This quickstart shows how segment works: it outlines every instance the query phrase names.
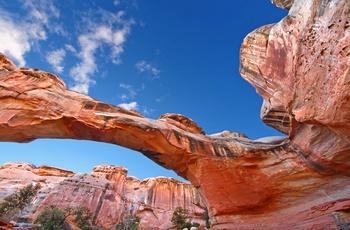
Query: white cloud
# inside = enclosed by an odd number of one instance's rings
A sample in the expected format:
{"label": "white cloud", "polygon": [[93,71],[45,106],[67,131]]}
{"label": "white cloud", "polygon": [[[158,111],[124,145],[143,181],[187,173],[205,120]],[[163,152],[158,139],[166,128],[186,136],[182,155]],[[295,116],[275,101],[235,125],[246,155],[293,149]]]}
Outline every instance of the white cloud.
{"label": "white cloud", "polygon": [[20,66],[25,66],[24,54],[30,50],[31,46],[28,35],[26,31],[27,30],[19,29],[23,26],[18,26],[18,24],[12,21],[10,17],[6,17],[6,13],[0,11],[0,51],[14,59],[18,64]]}
{"label": "white cloud", "polygon": [[88,24],[85,25],[89,30],[78,37],[78,43],[81,51],[77,54],[81,61],[72,68],[70,72],[75,84],[72,89],[88,95],[89,87],[96,82],[92,78],[93,74],[97,72],[98,70],[95,57],[96,52],[97,52],[105,46],[109,47],[111,52],[110,57],[113,63],[117,64],[121,63],[120,56],[123,51],[123,46],[126,40],[127,35],[130,33],[130,27],[133,22],[132,20],[123,20],[124,11],[120,11],[116,14],[102,10],[98,10],[97,12],[101,21],[99,22],[93,22],[87,19],[84,21]]}
{"label": "white cloud", "polygon": [[[124,19],[125,15],[125,11],[120,11],[115,13],[105,10],[99,8],[82,12],[79,14],[81,20],[74,22],[75,34],[65,32],[61,25],[62,21],[57,20],[60,16],[60,12],[53,4],[53,0],[18,0],[25,13],[21,10],[9,12],[0,8],[0,51],[11,58],[20,66],[26,66],[25,55],[35,48],[40,51],[39,42],[50,39],[54,33],[77,43],[70,43],[59,49],[55,48],[56,53],[46,53],[46,60],[51,64],[55,71],[61,73],[64,69],[63,62],[65,55],[72,54],[79,59],[69,71],[73,80],[71,89],[87,94],[91,85],[95,84],[93,77],[98,71],[97,62],[111,62],[115,64],[120,64],[121,60],[120,56],[124,50],[124,45],[131,30],[131,26],[135,23],[132,19]],[[119,0],[113,3],[118,4]]]}
{"label": "white cloud", "polygon": [[53,5],[52,1],[48,0],[40,0],[38,5],[38,1],[30,0],[23,1],[22,7],[27,10],[27,14],[20,15],[12,14],[4,10],[0,10],[0,51],[11,57],[20,66],[25,66],[26,62],[24,57],[26,53],[30,51],[34,45],[36,45],[39,41],[47,39],[47,33],[46,29],[50,27],[50,19],[53,17],[59,18],[59,12]]}
{"label": "white cloud", "polygon": [[119,107],[129,110],[137,110],[138,108],[138,106],[137,102],[132,102],[130,103],[122,103],[118,105]]}
{"label": "white cloud", "polygon": [[65,44],[65,47],[66,49],[74,54],[78,53],[77,52],[75,48],[71,45],[67,44]]}
{"label": "white cloud", "polygon": [[116,6],[120,4],[120,1],[118,0],[114,0],[113,4]]}
{"label": "white cloud", "polygon": [[64,58],[66,54],[66,51],[63,49],[58,49],[50,52],[46,55],[46,59],[52,67],[56,72],[61,73],[63,72],[64,68],[62,64]]}
{"label": "white cloud", "polygon": [[96,82],[91,79],[91,75],[97,71],[97,66],[96,66],[94,54],[98,46],[98,42],[93,39],[93,35],[86,34],[88,35],[83,35],[79,36],[78,40],[81,48],[81,52],[78,55],[81,60],[81,62],[75,65],[70,71],[72,77],[75,82],[75,84],[72,89],[85,94],[88,94],[89,89],[90,85],[94,84]]}
{"label": "white cloud", "polygon": [[136,63],[135,67],[142,73],[143,72],[149,73],[155,77],[156,78],[160,77],[159,76],[160,70],[155,67],[152,65],[148,63],[144,60],[141,61],[137,63]]}

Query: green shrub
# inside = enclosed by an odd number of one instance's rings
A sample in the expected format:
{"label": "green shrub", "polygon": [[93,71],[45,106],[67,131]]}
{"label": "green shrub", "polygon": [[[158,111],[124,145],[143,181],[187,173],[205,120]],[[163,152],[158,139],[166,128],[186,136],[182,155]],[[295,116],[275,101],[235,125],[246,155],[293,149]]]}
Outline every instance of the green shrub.
{"label": "green shrub", "polygon": [[198,223],[192,223],[188,221],[186,221],[188,217],[188,210],[184,209],[180,207],[177,207],[174,212],[172,218],[171,222],[176,226],[177,230],[181,230],[185,228],[191,229],[189,228],[193,227],[198,227],[201,225]]}
{"label": "green shrub", "polygon": [[131,214],[127,216],[116,226],[116,230],[136,230],[140,229],[138,227],[140,221],[140,217],[136,216],[138,215],[133,215]]}
{"label": "green shrub", "polygon": [[69,226],[67,222],[66,223],[66,218],[70,215],[70,211],[67,213],[60,209],[55,206],[51,205],[52,206],[45,207],[44,209],[36,219],[35,218],[34,224],[40,224],[41,226],[40,230],[62,230],[69,229]]}
{"label": "green shrub", "polygon": [[93,214],[87,207],[79,206],[75,208],[68,207],[63,210],[56,207],[57,206],[51,206],[45,207],[43,211],[37,218],[33,223],[41,225],[41,229],[46,230],[70,229],[66,219],[70,216],[74,217],[75,222],[77,227],[83,230],[96,230],[101,229],[94,226],[93,219]]}
{"label": "green shrub", "polygon": [[40,184],[32,185],[34,184],[30,184],[21,189],[16,193],[6,196],[0,204],[0,218],[6,221],[15,220],[15,218],[24,208],[28,206],[35,196],[40,188]]}
{"label": "green shrub", "polygon": [[76,208],[74,212],[75,218],[74,220],[78,227],[83,230],[91,230],[93,225],[93,213],[86,207],[78,206],[80,207]]}
{"label": "green shrub", "polygon": [[187,210],[182,208],[183,207],[177,207],[173,213],[173,215],[171,221],[174,225],[178,227],[178,229],[184,224],[186,223],[186,219],[187,219],[188,212]]}

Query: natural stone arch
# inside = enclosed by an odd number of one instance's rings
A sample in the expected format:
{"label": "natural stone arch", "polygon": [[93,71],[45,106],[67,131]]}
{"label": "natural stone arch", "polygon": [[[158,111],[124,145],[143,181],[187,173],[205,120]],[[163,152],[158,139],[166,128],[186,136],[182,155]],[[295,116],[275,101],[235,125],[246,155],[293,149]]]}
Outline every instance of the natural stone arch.
{"label": "natural stone arch", "polygon": [[[208,180],[208,185],[212,190],[216,189],[221,179],[222,190],[226,190],[224,185],[230,181],[231,177],[224,179],[227,175],[228,165],[232,160],[245,153],[249,147],[251,155],[264,149],[270,151],[285,145],[289,141],[284,139],[271,144],[260,143],[257,147],[252,141],[241,135],[227,134],[208,136],[191,120],[180,115],[165,115],[156,120],[149,119],[136,112],[123,109],[97,101],[87,96],[66,89],[65,85],[61,79],[54,75],[46,72],[34,69],[16,69],[13,65],[10,72],[3,71],[1,97],[3,102],[1,119],[2,127],[0,135],[1,140],[8,141],[26,142],[39,138],[65,138],[91,140],[117,144],[141,152],[149,158],[166,168],[171,169],[184,178],[190,180],[192,184],[205,194],[206,189],[207,173],[198,177],[197,171],[214,170],[204,164],[211,158],[218,160],[216,167],[223,169],[213,186]],[[221,202],[212,207],[214,214],[225,205],[237,209],[240,205],[221,204]],[[265,188],[261,188],[260,191],[253,191],[250,197],[262,195]],[[5,64],[12,62],[2,56]],[[255,199],[252,203],[259,203]],[[224,212],[231,212],[230,208]],[[220,201],[227,196],[223,195]],[[245,193],[249,192],[248,188]]]}

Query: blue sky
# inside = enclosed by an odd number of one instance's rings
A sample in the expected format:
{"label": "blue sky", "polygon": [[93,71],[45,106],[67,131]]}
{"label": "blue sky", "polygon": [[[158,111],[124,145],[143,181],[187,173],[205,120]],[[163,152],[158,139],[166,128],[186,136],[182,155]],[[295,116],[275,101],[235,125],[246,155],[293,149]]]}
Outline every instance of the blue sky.
{"label": "blue sky", "polygon": [[[192,119],[203,128],[207,135],[227,130],[243,133],[254,139],[266,136],[283,135],[261,123],[259,115],[262,100],[253,87],[243,80],[239,73],[239,50],[244,37],[253,30],[263,25],[278,22],[286,15],[287,11],[277,8],[267,0],[236,1],[232,0],[103,0],[90,1],[77,0],[15,0],[11,1],[0,1],[0,51],[11,57],[18,66],[38,68],[52,72],[64,79],[70,89],[76,90],[102,101],[129,109],[137,110],[147,117],[155,119],[165,113],[180,113]],[[32,142],[28,144],[0,143],[1,153],[0,164],[10,161],[25,161],[39,166],[44,164],[63,168],[77,172],[90,172],[95,165],[104,164],[126,166],[129,170],[129,174],[142,179],[155,176],[169,176],[179,178],[171,171],[165,170],[138,153],[115,145],[84,141],[44,139]]]}

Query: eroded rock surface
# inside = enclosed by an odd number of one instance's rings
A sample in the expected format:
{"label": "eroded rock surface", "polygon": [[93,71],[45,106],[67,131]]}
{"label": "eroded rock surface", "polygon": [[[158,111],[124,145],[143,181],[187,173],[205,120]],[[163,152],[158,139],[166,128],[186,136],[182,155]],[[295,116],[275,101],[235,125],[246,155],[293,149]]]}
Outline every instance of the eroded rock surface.
{"label": "eroded rock surface", "polygon": [[264,100],[261,116],[267,124],[288,135],[286,138],[265,138],[253,141],[243,135],[227,132],[208,136],[191,120],[180,115],[166,115],[157,120],[148,119],[135,112],[129,111],[97,101],[89,97],[67,89],[61,79],[52,74],[37,69],[17,69],[7,57],[0,56],[0,140],[24,142],[40,138],[66,138],[92,140],[116,144],[139,151],[165,168],[174,170],[179,175],[191,181],[209,206],[211,221],[217,229],[232,228],[250,229],[257,225],[267,229],[279,229],[292,226],[296,229],[319,229],[335,227],[338,222],[348,219],[350,196],[350,60],[349,56],[350,48],[349,16],[350,2],[346,0],[297,0],[293,1],[272,1],[284,8],[290,8],[289,15],[276,24],[264,26],[250,33],[243,42],[241,50],[241,73],[257,90]]}
{"label": "eroded rock surface", "polygon": [[[172,178],[159,177],[155,178],[150,178],[140,181],[136,178],[131,176],[127,176],[127,169],[123,167],[100,165],[95,167],[91,173],[87,174],[75,173],[61,169],[47,166],[43,166],[37,167],[31,164],[15,162],[11,162],[3,165],[0,170],[0,200],[5,196],[17,191],[30,183],[38,183],[42,186],[37,196],[24,214],[25,218],[32,220],[47,206],[54,205],[63,209],[69,206],[74,207],[81,205],[88,207],[93,214],[97,225],[102,226],[106,229],[114,229],[116,224],[126,216],[132,213],[141,217],[140,229],[168,229],[173,227],[171,220],[173,212],[177,207],[183,207],[189,211],[190,218],[204,226],[204,210],[206,205],[197,191],[191,184],[178,181]],[[66,172],[70,172],[68,176]]]}

